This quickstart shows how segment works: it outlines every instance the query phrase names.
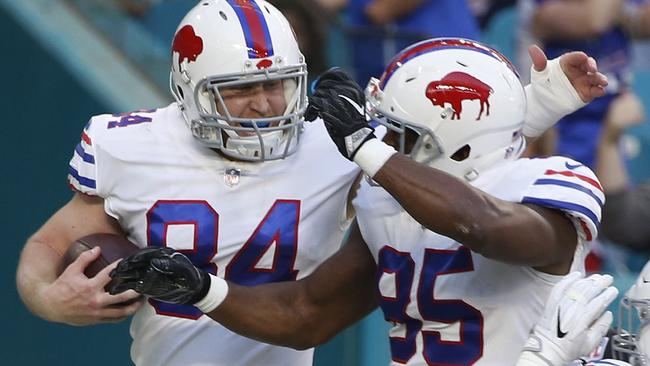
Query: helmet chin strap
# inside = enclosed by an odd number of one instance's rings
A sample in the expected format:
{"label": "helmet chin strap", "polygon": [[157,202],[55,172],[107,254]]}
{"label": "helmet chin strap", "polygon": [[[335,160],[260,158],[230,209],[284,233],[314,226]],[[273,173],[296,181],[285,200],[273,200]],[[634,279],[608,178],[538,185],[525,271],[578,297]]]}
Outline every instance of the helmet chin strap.
{"label": "helmet chin strap", "polygon": [[[280,130],[263,133],[259,135],[243,136],[237,135],[234,131],[226,130],[226,131],[229,136],[225,143],[225,149],[228,150],[235,151],[239,154],[248,158],[255,159],[259,159],[263,156],[266,157],[270,156],[274,149],[279,148],[283,139],[284,132]],[[262,139],[263,145],[260,142]]]}

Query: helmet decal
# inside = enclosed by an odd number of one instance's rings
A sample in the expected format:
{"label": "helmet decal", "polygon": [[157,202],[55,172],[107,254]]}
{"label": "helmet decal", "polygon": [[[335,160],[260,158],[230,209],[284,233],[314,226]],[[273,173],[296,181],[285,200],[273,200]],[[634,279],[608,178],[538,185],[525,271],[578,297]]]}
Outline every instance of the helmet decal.
{"label": "helmet decal", "polygon": [[259,61],[256,66],[258,70],[266,69],[271,68],[269,67],[273,66],[273,61],[269,59],[264,59],[260,61]]}
{"label": "helmet decal", "polygon": [[460,119],[462,111],[462,100],[474,100],[478,99],[480,103],[480,112],[476,119],[477,121],[481,119],[483,112],[487,105],[486,115],[489,116],[490,112],[489,96],[493,93],[493,89],[488,85],[467,73],[456,71],[448,74],[440,80],[433,81],[427,86],[425,95],[431,101],[434,106],[439,106],[444,108],[446,103],[450,104],[454,112],[451,119]]}
{"label": "helmet decal", "polygon": [[267,22],[262,11],[256,1],[252,0],[227,0],[227,2],[234,10],[241,24],[248,50],[249,58],[253,59],[270,57],[274,55],[274,51],[269,29]]}
{"label": "helmet decal", "polygon": [[198,56],[203,52],[203,42],[202,38],[196,35],[194,29],[191,25],[186,25],[178,31],[173,40],[172,53],[179,53],[178,64],[180,70],[180,66],[185,59],[188,63],[196,61]]}

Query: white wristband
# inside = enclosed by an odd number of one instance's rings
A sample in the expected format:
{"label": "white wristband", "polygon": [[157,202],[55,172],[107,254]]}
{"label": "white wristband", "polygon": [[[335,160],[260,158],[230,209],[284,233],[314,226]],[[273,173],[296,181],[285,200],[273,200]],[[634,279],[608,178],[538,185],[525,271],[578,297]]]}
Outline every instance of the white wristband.
{"label": "white wristband", "polygon": [[559,58],[548,61],[547,66],[543,71],[537,71],[531,66],[531,84],[525,87],[525,92],[527,100],[527,108],[523,130],[523,134],[527,137],[538,137],[565,115],[569,114],[586,105],[582,100],[561,67]]}
{"label": "white wristband", "polygon": [[216,276],[209,274],[211,280],[210,285],[208,292],[204,298],[196,303],[194,305],[200,310],[204,313],[208,313],[212,311],[218,307],[225,299],[227,295],[228,291],[228,285],[226,281]]}
{"label": "white wristband", "polygon": [[375,138],[373,138],[364,143],[357,152],[353,160],[371,179],[388,160],[391,156],[397,152],[393,147]]}

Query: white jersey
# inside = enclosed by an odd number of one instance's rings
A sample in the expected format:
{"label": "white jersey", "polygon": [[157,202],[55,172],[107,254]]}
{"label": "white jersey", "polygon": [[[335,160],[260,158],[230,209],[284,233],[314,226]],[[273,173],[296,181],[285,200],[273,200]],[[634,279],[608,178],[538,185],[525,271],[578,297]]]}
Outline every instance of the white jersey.
{"label": "white jersey", "polygon": [[[168,246],[184,252],[196,265],[232,282],[246,285],[299,279],[309,274],[323,261],[338,250],[348,223],[346,219],[346,198],[358,171],[356,166],[342,157],[328,137],[322,122],[307,123],[302,135],[299,150],[285,159],[258,163],[229,161],[200,144],[193,138],[176,105],[172,104],[168,108],[119,116],[104,115],[93,118],[85,129],[70,164],[69,181],[76,191],[105,198],[105,213],[117,219],[131,240],[139,246]],[[176,306],[151,300],[133,318],[131,326],[132,343],[131,356],[136,365],[221,365],[225,366],[244,365],[312,365],[313,350],[301,351],[259,343],[231,332],[190,306]]]}
{"label": "white jersey", "polygon": [[[511,265],[485,258],[451,239],[425,229],[417,222],[381,187],[372,187],[364,182],[354,202],[361,231],[377,263],[377,275],[380,303],[386,319],[394,325],[390,332],[392,365],[514,365],[530,331],[540,318],[551,290],[562,277],[545,274],[528,267]],[[472,185],[498,198],[513,202],[529,203],[561,210],[573,221],[579,234],[579,239],[572,270],[580,270],[587,250],[586,243],[596,236],[604,195],[595,175],[586,167],[569,159],[554,157],[545,159],[524,159],[508,162],[483,173]]]}

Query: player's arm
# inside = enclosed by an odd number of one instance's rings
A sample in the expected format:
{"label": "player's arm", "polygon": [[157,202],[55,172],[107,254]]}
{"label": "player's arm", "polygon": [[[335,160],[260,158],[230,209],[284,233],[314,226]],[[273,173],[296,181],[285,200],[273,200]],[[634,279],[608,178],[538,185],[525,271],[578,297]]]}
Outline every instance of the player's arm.
{"label": "player's arm", "polygon": [[314,273],[298,281],[265,284],[251,287],[236,285],[199,270],[183,255],[170,249],[145,249],[123,260],[111,276],[122,283],[113,290],[119,292],[125,289],[134,289],[144,295],[166,302],[186,304],[194,304],[211,318],[237,333],[262,342],[299,349],[306,349],[322,343],[371,312],[377,305],[374,283],[376,264],[361,236],[358,226],[354,224],[347,244],[317,268]]}
{"label": "player's arm", "polygon": [[393,195],[408,212],[426,228],[455,239],[479,253],[491,258],[509,263],[532,266],[551,273],[564,274],[569,269],[577,243],[577,235],[572,223],[559,211],[498,200],[443,172],[418,163],[403,155],[399,154],[391,147],[376,139],[363,111],[360,106],[366,105],[363,93],[355,82],[341,70],[331,70],[320,78],[306,114],[307,120],[312,120],[319,114],[325,122],[328,132],[342,154],[349,159],[355,161],[366,173]]}
{"label": "player's arm", "polygon": [[99,250],[85,252],[60,275],[63,254],[75,240],[92,233],[110,233],[123,234],[118,224],[104,212],[103,199],[77,193],[71,200],[57,212],[31,237],[27,240],[19,261],[16,278],[18,291],[25,305],[36,315],[46,320],[74,325],[84,325],[105,322],[115,322],[133,314],[141,304],[137,303],[130,306],[119,308],[109,308],[110,305],[132,299],[138,296],[134,291],[115,296],[107,294],[102,288],[111,280],[108,274],[113,266],[108,267],[90,280],[83,273],[85,267],[100,255]]}
{"label": "player's arm", "polygon": [[571,263],[577,242],[577,235],[574,226],[561,212],[532,205],[526,205],[500,200],[475,188],[463,181],[440,171],[419,163],[401,154],[395,153],[372,178],[390,193],[411,216],[428,229],[454,239],[476,252],[489,258],[509,263],[536,267],[547,272],[562,274],[567,272]]}
{"label": "player's arm", "polygon": [[374,278],[376,266],[373,258],[362,239],[357,225],[355,223],[348,242],[341,250],[326,261],[311,275],[299,281],[276,283],[252,287],[240,286],[230,283],[228,295],[222,304],[207,315],[239,334],[268,343],[302,349],[309,348],[323,343],[350,325],[361,319],[377,306],[376,295],[374,291]]}
{"label": "player's arm", "polygon": [[624,0],[610,0],[606,1],[598,0],[548,0],[537,7],[532,19],[532,28],[534,35],[544,41],[565,40],[580,40],[594,37],[612,27],[621,20]]}

